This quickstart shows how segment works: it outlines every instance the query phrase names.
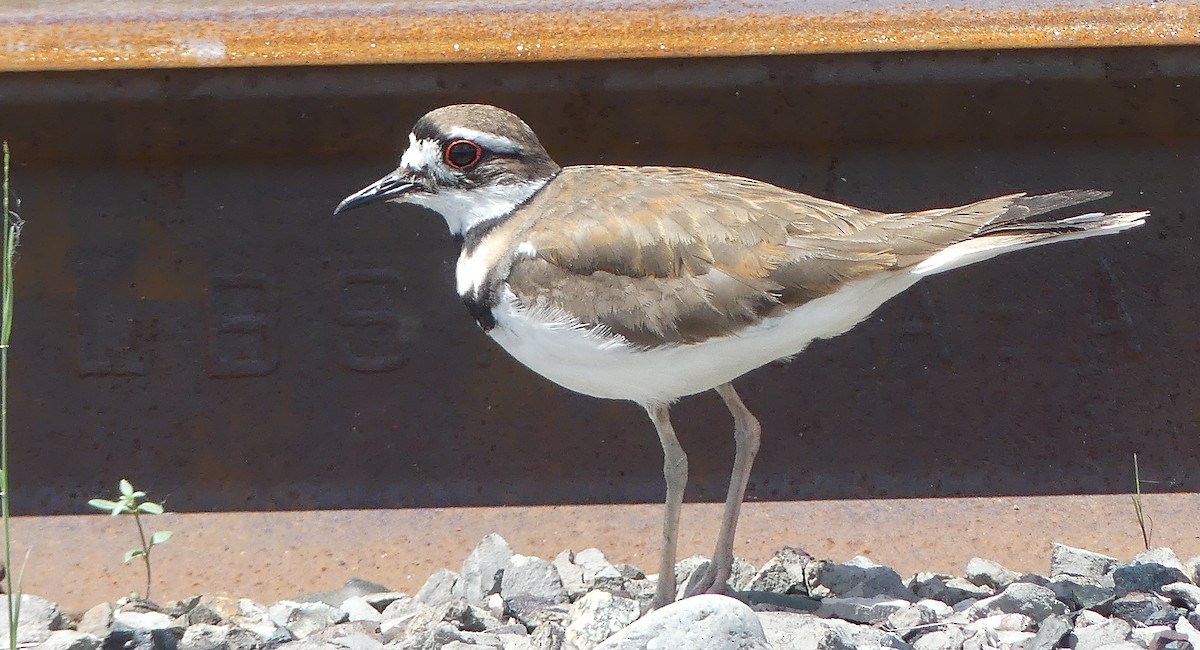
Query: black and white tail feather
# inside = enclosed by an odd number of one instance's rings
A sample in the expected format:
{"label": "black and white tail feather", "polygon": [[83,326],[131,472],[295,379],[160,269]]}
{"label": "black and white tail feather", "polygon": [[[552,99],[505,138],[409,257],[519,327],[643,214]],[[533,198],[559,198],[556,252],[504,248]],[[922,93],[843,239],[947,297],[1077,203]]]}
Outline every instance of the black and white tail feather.
{"label": "black and white tail feather", "polygon": [[1046,213],[1111,196],[1111,192],[1098,190],[1066,190],[1036,196],[1014,195],[1000,198],[1013,198],[1011,205],[972,237],[945,249],[914,266],[913,273],[920,275],[929,275],[961,267],[1014,251],[1052,243],[1115,233],[1141,225],[1149,215],[1148,211],[1117,213],[1092,212],[1065,218],[1046,217]]}

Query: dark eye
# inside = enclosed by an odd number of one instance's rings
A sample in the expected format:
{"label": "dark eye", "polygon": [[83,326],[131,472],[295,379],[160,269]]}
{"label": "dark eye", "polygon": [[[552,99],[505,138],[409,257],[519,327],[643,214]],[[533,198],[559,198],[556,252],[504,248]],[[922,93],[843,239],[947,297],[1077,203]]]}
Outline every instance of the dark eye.
{"label": "dark eye", "polygon": [[444,151],[444,159],[447,164],[453,168],[459,170],[463,170],[472,166],[479,162],[482,156],[482,148],[476,143],[465,140],[457,140],[448,144]]}

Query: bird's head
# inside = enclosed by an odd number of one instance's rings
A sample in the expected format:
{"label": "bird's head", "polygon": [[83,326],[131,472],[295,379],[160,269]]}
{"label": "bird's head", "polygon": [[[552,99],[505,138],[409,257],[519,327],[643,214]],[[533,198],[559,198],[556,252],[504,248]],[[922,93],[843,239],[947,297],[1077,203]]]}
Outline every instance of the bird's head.
{"label": "bird's head", "polygon": [[461,235],[477,224],[508,214],[557,174],[560,168],[549,156],[532,130],[516,115],[491,105],[465,104],[443,107],[427,113],[414,126],[409,136],[409,143],[395,170],[344,199],[335,210],[335,214],[380,201],[417,204],[440,213],[445,219],[452,233]]}

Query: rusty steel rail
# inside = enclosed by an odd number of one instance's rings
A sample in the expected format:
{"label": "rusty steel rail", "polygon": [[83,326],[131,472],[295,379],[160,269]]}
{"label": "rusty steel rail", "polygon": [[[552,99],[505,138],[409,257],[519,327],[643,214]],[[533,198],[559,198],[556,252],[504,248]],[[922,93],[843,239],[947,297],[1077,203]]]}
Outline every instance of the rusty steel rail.
{"label": "rusty steel rail", "polygon": [[[160,602],[221,591],[266,603],[338,587],[353,576],[412,594],[440,567],[458,571],[462,561],[483,536],[496,531],[520,553],[549,559],[566,548],[600,547],[613,563],[627,562],[651,572],[656,563],[661,507],[653,504],[440,509],[310,511],[286,513],[219,513],[167,515],[151,523],[176,532],[170,543],[155,550],[155,595]],[[1021,497],[749,503],[741,523],[736,554],[759,566],[784,545],[800,547],[817,557],[844,560],[862,554],[896,569],[906,578],[921,570],[961,575],[971,557],[995,559],[1014,571],[1047,574],[1051,541],[1099,551],[1126,560],[1142,550],[1142,539],[1127,495],[1079,495],[1071,497]],[[128,520],[100,515],[17,518],[18,557],[30,550],[24,590],[51,598],[74,614],[124,594],[141,583],[140,567],[120,563],[121,550],[129,545],[132,533]],[[1184,559],[1200,554],[1200,541],[1191,525],[1200,506],[1200,494],[1146,495],[1144,508],[1158,523],[1152,543],[1173,548]],[[688,504],[681,525],[680,556],[709,555],[722,504]]]}
{"label": "rusty steel rail", "polygon": [[676,2],[589,0],[565,5],[527,0],[476,0],[382,3],[360,0],[283,2],[268,0],[129,0],[119,3],[95,3],[84,0],[19,0],[0,7],[0,71],[410,63],[494,62],[944,50],[1183,45],[1196,44],[1200,30],[1200,3],[1182,0],[1085,2],[965,0],[955,2],[822,0],[818,2],[685,0]]}

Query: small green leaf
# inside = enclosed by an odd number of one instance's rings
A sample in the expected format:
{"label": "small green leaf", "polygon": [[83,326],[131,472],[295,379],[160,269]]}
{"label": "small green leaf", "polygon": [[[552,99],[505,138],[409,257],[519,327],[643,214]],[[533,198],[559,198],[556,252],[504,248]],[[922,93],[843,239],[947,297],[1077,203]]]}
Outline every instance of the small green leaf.
{"label": "small green leaf", "polygon": [[126,479],[121,479],[119,483],[119,490],[122,495],[127,497],[132,495],[134,491],[133,487],[130,482]]}
{"label": "small green leaf", "polygon": [[152,546],[162,544],[169,540],[173,535],[172,531],[167,531],[162,531],[154,532],[151,538],[150,543]]}
{"label": "small green leaf", "polygon": [[136,506],[138,510],[145,513],[157,515],[164,512],[162,507],[160,504],[152,502],[144,502]]}
{"label": "small green leaf", "polygon": [[96,498],[88,501],[88,505],[94,508],[108,512],[115,510],[119,510],[123,507],[121,504],[105,499]]}
{"label": "small green leaf", "polygon": [[144,551],[140,549],[130,549],[124,553],[123,563],[127,563],[135,559],[141,557],[145,555]]}

